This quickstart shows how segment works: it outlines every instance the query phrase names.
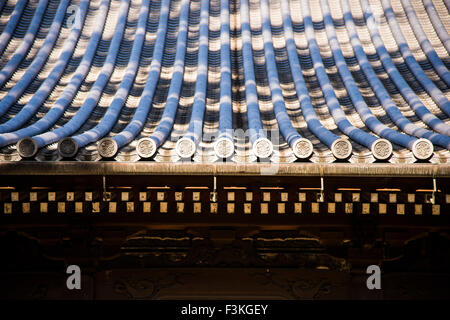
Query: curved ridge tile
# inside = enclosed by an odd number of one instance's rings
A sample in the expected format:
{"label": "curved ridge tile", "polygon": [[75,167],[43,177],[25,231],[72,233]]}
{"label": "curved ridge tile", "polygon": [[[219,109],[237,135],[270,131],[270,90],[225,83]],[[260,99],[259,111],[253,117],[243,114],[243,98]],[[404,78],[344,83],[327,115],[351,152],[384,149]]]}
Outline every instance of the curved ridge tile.
{"label": "curved ridge tile", "polygon": [[156,129],[150,136],[149,138],[153,140],[155,144],[155,151],[164,143],[172,130],[174,124],[179,102],[181,86],[182,86],[185,64],[185,60],[187,41],[189,10],[190,9],[189,0],[182,0],[181,5],[176,50],[175,63],[167,99],[162,116],[161,120]]}
{"label": "curved ridge tile", "polygon": [[449,34],[446,29],[439,16],[439,14],[434,5],[432,0],[423,0],[423,3],[436,33],[444,45],[448,53],[450,54],[450,38]]}
{"label": "curved ridge tile", "polygon": [[[56,14],[43,44],[24,74],[18,82],[7,93],[0,102],[0,116],[7,112],[8,108],[20,97],[41,69],[46,61],[52,50],[58,36],[59,31],[60,31],[68,4],[66,1],[61,1],[59,5]],[[17,121],[17,116],[20,120],[21,115],[18,115],[14,118],[0,125],[0,133],[10,131],[16,129],[19,125],[13,123]],[[37,93],[33,96],[36,97]]]}
{"label": "curved ridge tile", "polygon": [[314,65],[314,69],[318,78],[321,87],[323,91],[330,113],[339,129],[353,140],[362,145],[370,149],[372,145],[378,138],[355,127],[349,122],[341,108],[332,86],[326,73],[322,58],[320,54],[318,45],[315,38],[313,23],[311,18],[308,0],[302,0],[302,10],[305,26],[305,31],[307,38],[312,60]]}
{"label": "curved ridge tile", "polygon": [[[403,134],[391,129],[379,121],[372,113],[363,98],[348,68],[335,32],[330,10],[328,4],[328,0],[321,0],[321,4],[324,16],[324,19],[329,42],[332,50],[335,61],[342,79],[352,100],[354,106],[363,121],[371,131],[392,142],[408,148],[412,150],[412,145],[416,139],[405,134]],[[371,145],[372,151],[374,149]]]}
{"label": "curved ridge tile", "polygon": [[[411,51],[397,21],[391,4],[385,0],[381,0],[382,6],[383,6],[386,18],[389,24],[393,35],[401,53],[410,70],[440,108],[442,110],[450,117],[450,102],[435,85],[425,74],[423,70],[414,57]],[[441,68],[437,69],[440,76],[447,82],[450,75],[446,67],[442,65],[445,71]],[[430,60],[433,66],[438,65],[440,61],[433,49],[433,51],[436,57],[432,56],[435,59]],[[418,22],[414,27],[414,32],[421,26]],[[425,45],[422,41],[420,45]],[[427,56],[432,52],[427,52]]]}
{"label": "curved ridge tile", "polygon": [[[98,160],[176,162],[180,161],[209,162],[291,162],[295,161],[367,163],[379,160],[394,163],[411,163],[418,160],[436,163],[450,162],[449,88],[450,78],[448,53],[450,48],[447,1],[375,0],[341,0],[336,2],[305,0],[82,0],[69,1],[51,0],[10,0],[5,5],[0,1],[1,21],[0,48],[0,159],[9,161],[33,158],[39,161],[66,159],[85,161]],[[69,5],[78,7],[74,26],[63,26],[71,17]],[[377,26],[375,16],[384,12],[387,19]]]}
{"label": "curved ridge tile", "polygon": [[[76,148],[80,148],[85,146],[90,143],[94,142],[106,135],[112,128],[119,117],[121,111],[136,75],[139,63],[140,57],[145,35],[146,26],[149,10],[150,0],[143,0],[139,14],[138,24],[128,65],[122,80],[114,96],[114,98],[101,120],[95,127],[87,131],[72,137],[73,140],[76,144]],[[73,156],[73,151],[65,154],[60,152],[62,156]],[[115,155],[115,151],[114,154],[108,153],[103,153],[103,156],[111,157]],[[111,150],[118,151],[117,146]],[[104,143],[109,144],[106,140]],[[65,143],[70,143],[66,141]]]}
{"label": "curved ridge tile", "polygon": [[[13,131],[19,128],[29,120],[36,112],[53,89],[60,79],[74,51],[78,39],[80,35],[82,25],[85,20],[87,9],[89,4],[89,0],[83,0],[80,5],[80,7],[78,19],[73,26],[69,36],[65,43],[61,53],[55,66],[28,103],[12,118],[8,121],[0,125],[0,132],[9,132],[5,134],[0,134],[0,146],[2,146],[16,142],[23,137],[36,134],[28,127],[21,130]],[[39,123],[35,123],[38,127]]]}
{"label": "curved ridge tile", "polygon": [[432,46],[420,23],[415,11],[411,4],[410,0],[401,0],[404,10],[407,15],[411,27],[423,51],[434,68],[439,75],[450,88],[450,72],[444,64]]}
{"label": "curved ridge tile", "polygon": [[[433,143],[448,149],[450,146],[450,141],[449,137],[441,134],[437,134],[433,132],[417,126],[409,121],[400,111],[392,100],[387,91],[377,76],[368,59],[364,51],[360,40],[355,28],[355,24],[353,20],[348,2],[348,0],[341,0],[341,4],[344,14],[345,23],[358,61],[365,75],[381,104],[391,118],[401,130],[410,135],[431,140]],[[387,54],[387,51],[383,51],[383,54]],[[374,22],[370,18],[368,21]]]}
{"label": "curved ridge tile", "polygon": [[208,78],[208,46],[209,30],[208,26],[209,22],[209,0],[201,0],[200,20],[199,43],[197,69],[195,88],[194,100],[188,129],[182,138],[178,140],[176,147],[177,155],[181,158],[191,158],[195,153],[200,139],[202,138],[203,124],[206,106],[206,94]]}
{"label": "curved ridge tile", "polygon": [[292,149],[298,158],[306,158],[310,157],[313,151],[313,146],[311,142],[301,136],[293,126],[285,107],[284,99],[280,85],[272,40],[272,35],[270,18],[269,13],[269,4],[268,0],[261,0],[261,7],[262,29],[264,45],[264,53],[266,61],[266,69],[271,93],[271,97],[274,111],[278,125],[280,131],[286,141]]}
{"label": "curved ridge tile", "polygon": [[286,40],[286,46],[292,75],[298,98],[300,101],[300,106],[309,130],[323,143],[331,149],[334,142],[339,140],[339,136],[336,135],[323,126],[318,118],[311,101],[302,72],[293,33],[292,21],[290,15],[289,4],[288,0],[281,0],[281,5],[283,20],[283,28]]}
{"label": "curved ridge tile", "polygon": [[[9,42],[18,23],[27,2],[27,0],[19,0],[16,4],[12,13],[9,17],[8,23],[1,33],[0,36],[0,54],[2,54]],[[1,7],[0,10],[1,12]]]}
{"label": "curved ridge tile", "polygon": [[447,8],[447,9],[449,12],[450,14],[450,0],[444,0],[445,5]]}
{"label": "curved ridge tile", "polygon": [[222,158],[229,158],[234,152],[234,146],[232,130],[233,126],[232,109],[232,89],[231,66],[230,37],[230,8],[229,0],[221,0],[220,14],[221,18],[221,22],[220,37],[221,41],[220,54],[220,68],[221,72],[220,85],[220,97],[219,120],[219,133],[215,148],[216,155]]}
{"label": "curved ridge tile", "polygon": [[11,76],[15,71],[21,62],[25,57],[34,40],[47,6],[49,0],[40,0],[37,8],[24,38],[20,45],[17,49],[12,57],[0,72],[0,88],[3,87],[6,82]]}
{"label": "curved ridge tile", "polygon": [[248,0],[241,0],[240,5],[241,28],[242,40],[242,50],[244,70],[245,86],[245,94],[247,107],[248,127],[250,131],[250,140],[253,145],[260,138],[264,139],[265,135],[263,131],[263,126],[261,120],[260,112],[258,104],[258,96],[256,87],[256,83],[252,50],[252,45],[249,15],[249,5]]}
{"label": "curved ridge tile", "polygon": [[444,123],[426,108],[426,107],[420,100],[402,76],[393,62],[385,46],[384,45],[375,22],[370,6],[367,0],[362,0],[361,3],[366,21],[370,34],[378,55],[386,71],[389,75],[402,95],[409,105],[424,123],[426,123],[429,127],[438,132],[448,135],[449,133],[449,126]]}
{"label": "curved ridge tile", "polygon": [[77,112],[68,122],[61,127],[46,133],[33,137],[39,148],[57,141],[73,133],[81,127],[88,118],[100,98],[102,91],[110,77],[114,68],[114,64],[119,50],[120,43],[122,39],[125,26],[130,0],[122,0],[120,5],[116,28],[106,58],[105,62],[97,78],[81,108]]}
{"label": "curved ridge tile", "polygon": [[[85,52],[81,61],[67,85],[62,93],[53,105],[51,109],[43,117],[33,124],[16,131],[0,135],[0,144],[3,145],[14,143],[25,137],[32,137],[41,133],[50,128],[62,115],[77,93],[90,68],[99,42],[103,31],[110,0],[102,0],[96,20],[96,25],[92,33]],[[73,33],[80,32],[83,19],[76,19],[72,29]],[[24,107],[23,112],[28,112],[34,105]],[[38,146],[41,147],[45,145],[44,141],[41,138],[41,146],[38,141]],[[66,45],[70,46],[70,42]],[[31,111],[28,115],[32,115]]]}
{"label": "curved ridge tile", "polygon": [[[149,73],[137,108],[131,120],[125,128],[125,129],[113,137],[119,149],[129,143],[140,133],[144,126],[153,101],[154,96],[158,82],[163,61],[163,55],[167,31],[170,5],[170,0],[163,0],[161,5],[160,18]],[[153,140],[147,140],[142,147],[143,151],[139,154],[140,156],[149,157],[153,156],[157,149],[156,144]]]}

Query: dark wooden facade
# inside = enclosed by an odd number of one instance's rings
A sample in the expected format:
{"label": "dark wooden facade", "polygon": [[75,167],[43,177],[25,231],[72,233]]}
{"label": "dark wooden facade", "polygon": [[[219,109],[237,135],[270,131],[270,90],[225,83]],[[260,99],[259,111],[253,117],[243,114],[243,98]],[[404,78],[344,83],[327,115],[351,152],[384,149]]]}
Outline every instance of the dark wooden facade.
{"label": "dark wooden facade", "polygon": [[[290,299],[335,299],[450,298],[450,250],[449,171],[447,165],[381,166],[291,164],[280,167],[277,175],[261,175],[256,172],[261,165],[246,165],[244,169],[234,165],[153,164],[145,163],[58,163],[6,163],[1,166],[0,230],[3,261],[1,268],[2,297],[33,299],[177,299],[181,298]],[[67,265],[80,265],[83,277],[82,290],[68,290],[65,285]],[[366,286],[366,268],[373,264],[380,265],[382,272],[382,290],[368,290]]]}

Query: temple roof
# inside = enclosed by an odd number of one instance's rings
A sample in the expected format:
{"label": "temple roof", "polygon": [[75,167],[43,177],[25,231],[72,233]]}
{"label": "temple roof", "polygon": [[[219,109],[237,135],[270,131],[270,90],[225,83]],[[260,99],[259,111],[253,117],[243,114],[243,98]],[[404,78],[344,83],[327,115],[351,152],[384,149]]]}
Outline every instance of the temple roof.
{"label": "temple roof", "polygon": [[211,163],[224,161],[241,164],[256,162],[309,162],[321,164],[336,162],[367,164],[378,162],[411,164],[417,162],[450,163],[450,19],[448,1],[426,0],[240,0],[79,0],[69,1],[47,0],[0,0],[0,161],[38,160],[43,161],[71,160],[86,161],[102,160]]}

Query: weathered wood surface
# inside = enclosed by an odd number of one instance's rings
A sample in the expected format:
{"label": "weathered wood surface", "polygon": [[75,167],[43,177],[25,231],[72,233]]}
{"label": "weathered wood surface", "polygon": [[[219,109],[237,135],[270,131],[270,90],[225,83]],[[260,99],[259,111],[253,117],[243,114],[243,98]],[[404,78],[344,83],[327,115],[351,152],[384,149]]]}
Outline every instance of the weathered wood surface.
{"label": "weathered wood surface", "polygon": [[253,164],[209,163],[200,164],[194,163],[176,163],[132,162],[128,163],[106,162],[0,162],[0,175],[183,175],[224,176],[230,175],[243,176],[265,175],[276,176],[341,176],[356,177],[360,176],[385,177],[450,177],[450,164],[424,164],[418,163],[413,165],[389,164],[347,164],[343,163],[325,164],[299,163],[292,164],[262,163]]}

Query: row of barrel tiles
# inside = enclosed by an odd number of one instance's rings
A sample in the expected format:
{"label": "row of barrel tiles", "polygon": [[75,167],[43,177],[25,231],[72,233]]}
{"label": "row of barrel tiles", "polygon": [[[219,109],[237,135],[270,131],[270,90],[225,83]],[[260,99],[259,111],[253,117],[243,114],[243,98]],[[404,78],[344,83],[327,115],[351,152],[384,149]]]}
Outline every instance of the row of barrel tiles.
{"label": "row of barrel tiles", "polygon": [[450,194],[426,192],[409,193],[388,191],[376,192],[357,192],[353,191],[333,192],[308,191],[304,192],[279,192],[269,191],[249,192],[244,190],[212,192],[208,189],[193,191],[111,191],[104,192],[92,191],[16,191],[0,192],[0,203],[4,214],[20,213],[64,213],[68,212],[81,213],[117,212],[130,213],[136,212],[147,213],[157,212],[162,213],[174,212],[181,213],[242,213],[246,214],[257,213],[263,214],[312,213],[358,213],[367,214],[371,213],[386,214],[425,214],[440,215],[441,211],[445,213],[450,201]]}

